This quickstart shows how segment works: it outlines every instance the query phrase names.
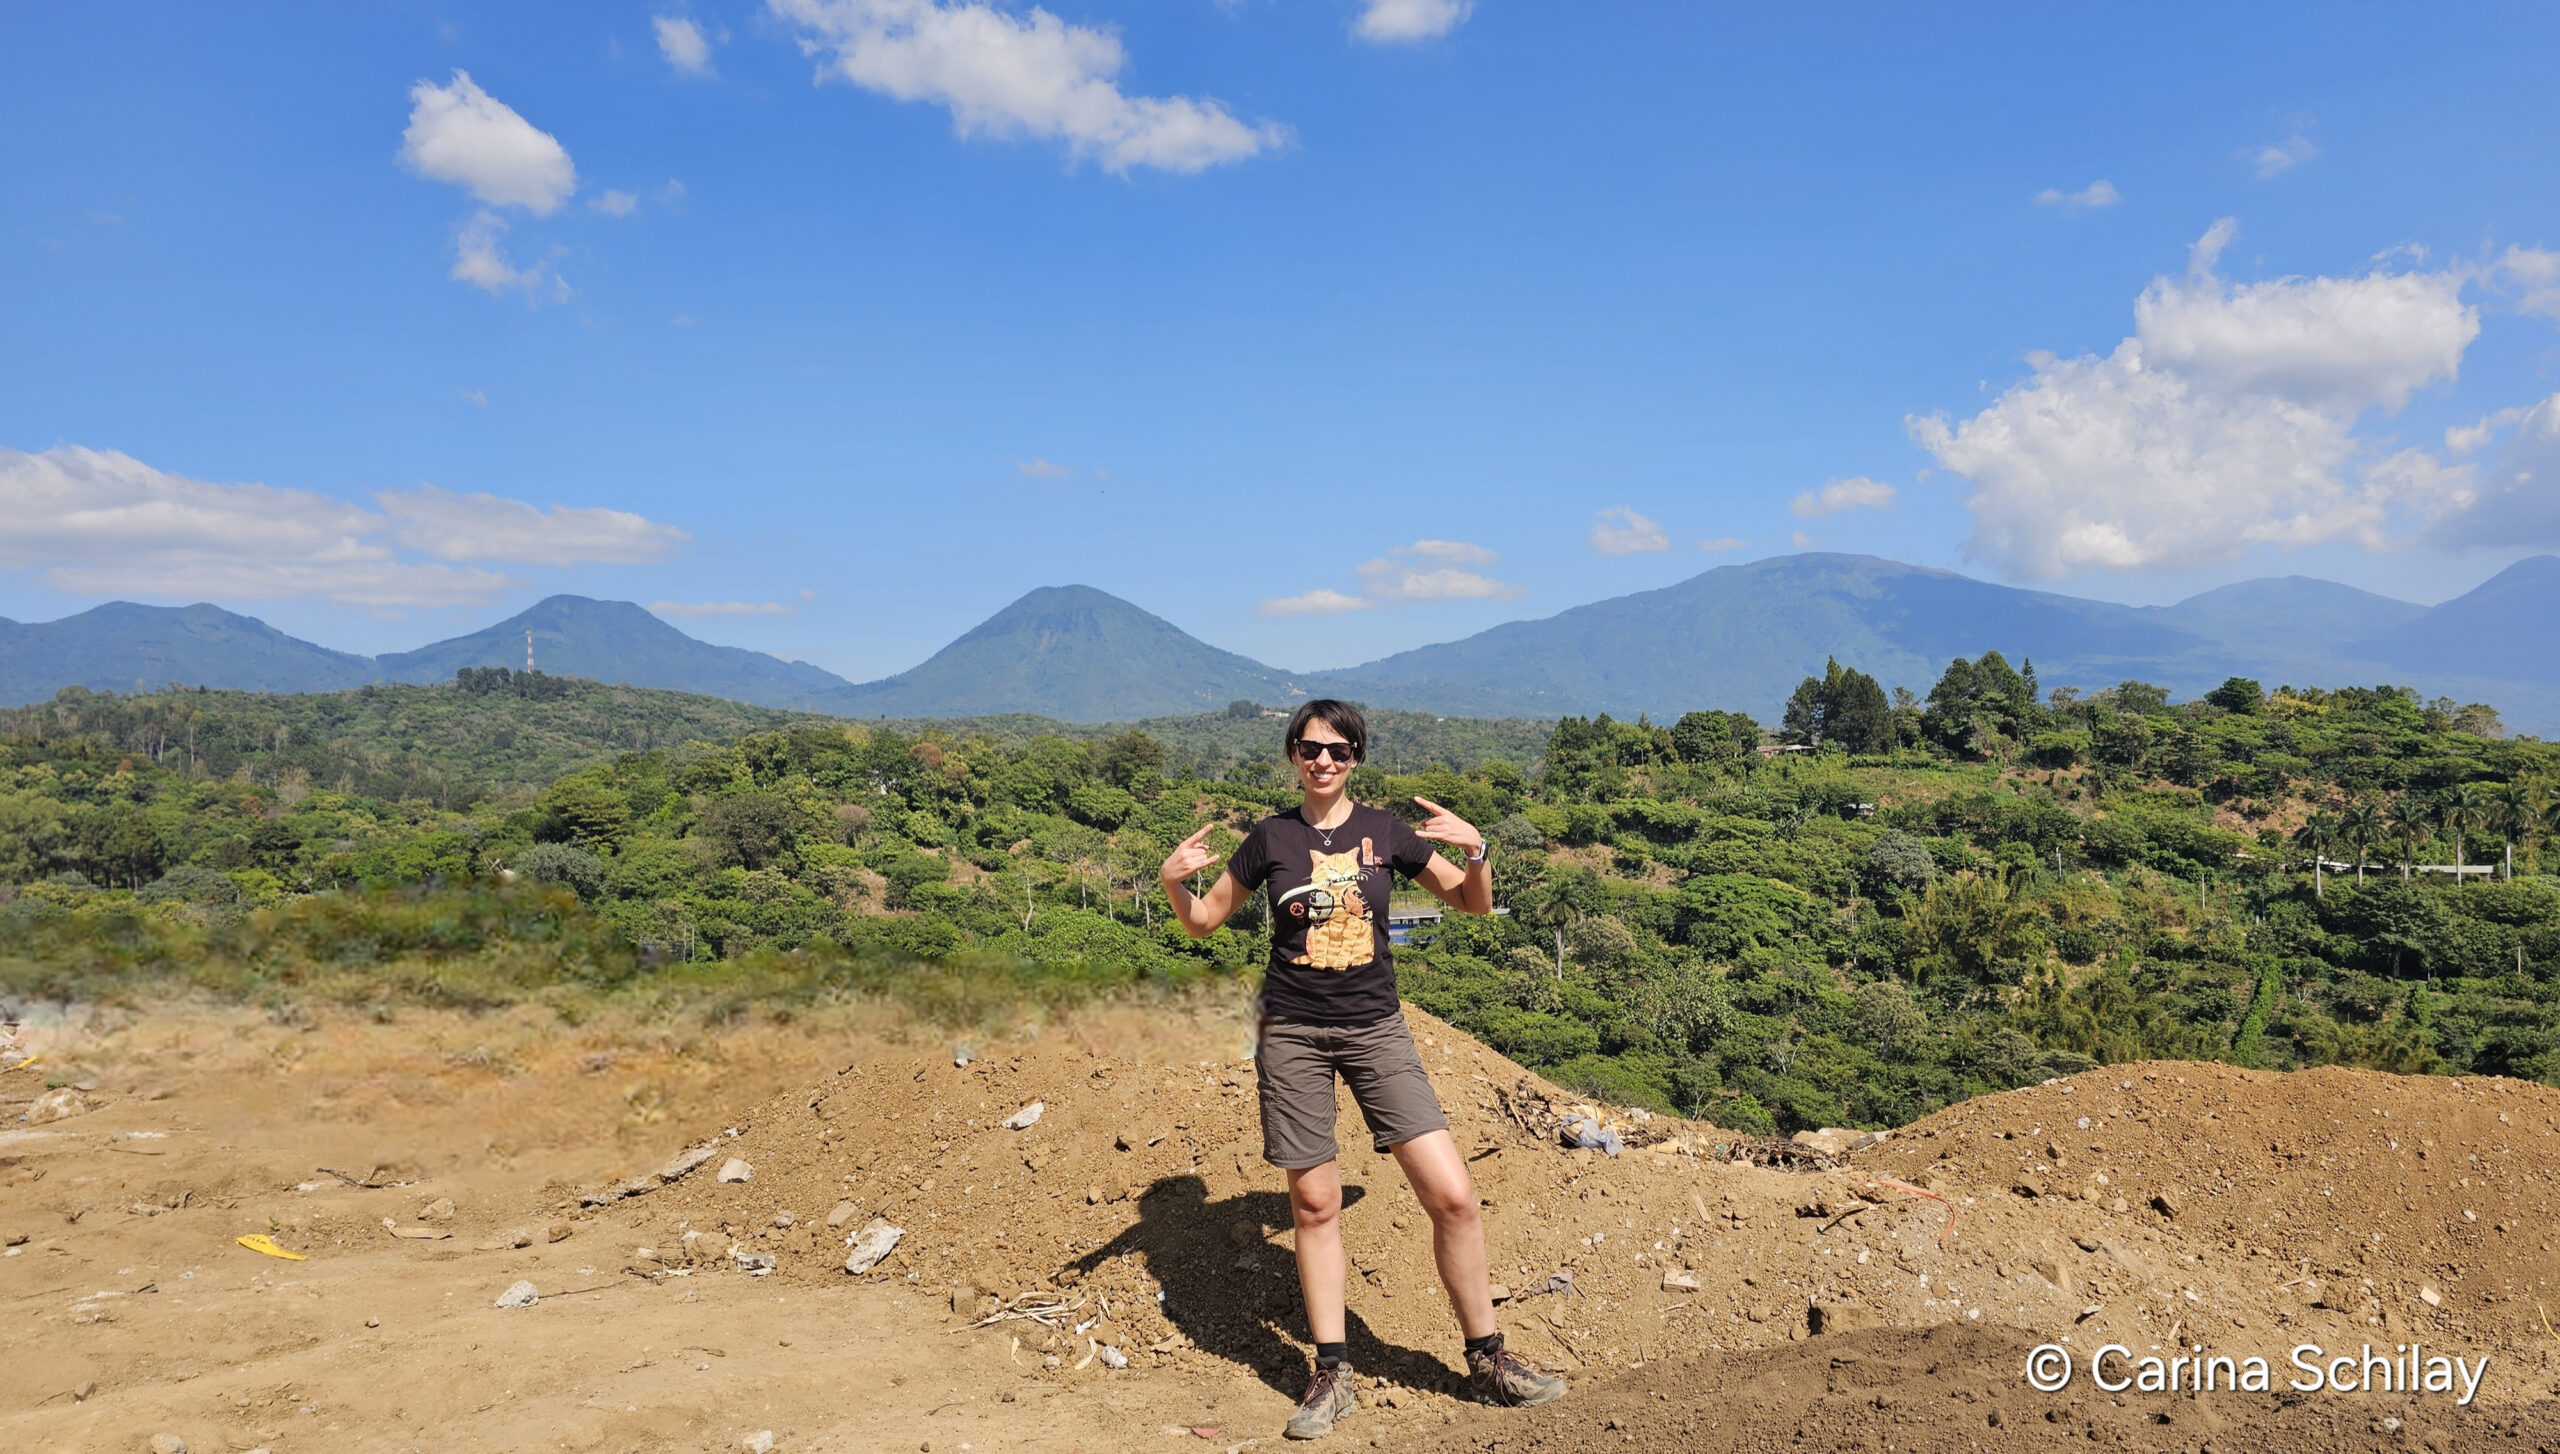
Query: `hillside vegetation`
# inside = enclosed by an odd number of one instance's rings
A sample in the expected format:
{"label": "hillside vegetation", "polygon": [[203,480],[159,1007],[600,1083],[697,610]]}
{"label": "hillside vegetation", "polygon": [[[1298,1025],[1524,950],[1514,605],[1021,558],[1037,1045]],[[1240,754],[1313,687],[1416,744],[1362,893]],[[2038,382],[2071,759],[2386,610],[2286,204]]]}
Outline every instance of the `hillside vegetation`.
{"label": "hillside vegetation", "polygon": [[[2236,680],[2191,703],[2143,685],[2048,697],[1996,653],[1951,665],[1925,702],[1837,668],[1799,688],[1776,735],[1740,715],[1697,711],[1669,724],[1569,718],[1547,728],[1378,714],[1379,757],[1353,778],[1364,801],[1431,796],[1489,830],[1504,915],[1447,920],[1398,957],[1408,997],[1577,1090],[1747,1127],[1901,1123],[1961,1098],[2115,1061],[2158,1056],[2560,1077],[2560,884],[2540,872],[2558,747],[2499,736],[2494,712],[2388,689],[2277,689]],[[1220,847],[1295,797],[1272,720],[1250,706],[1140,729],[1059,729],[1024,720],[913,726],[792,718],[663,694],[492,674],[454,685],[294,699],[183,693],[64,700],[0,717],[0,951],[7,985],[68,993],[176,982],[240,993],[489,1003],[710,985],[740,1001],[890,992],[953,1016],[1131,986],[1250,981],[1265,951],[1256,913],[1200,942],[1168,923],[1153,870],[1172,842],[1214,820]],[[576,763],[539,787],[454,799],[397,764],[471,762],[530,732]],[[285,733],[271,752],[253,731],[208,748],[211,718]],[[2422,871],[2491,861],[2494,882]]]}

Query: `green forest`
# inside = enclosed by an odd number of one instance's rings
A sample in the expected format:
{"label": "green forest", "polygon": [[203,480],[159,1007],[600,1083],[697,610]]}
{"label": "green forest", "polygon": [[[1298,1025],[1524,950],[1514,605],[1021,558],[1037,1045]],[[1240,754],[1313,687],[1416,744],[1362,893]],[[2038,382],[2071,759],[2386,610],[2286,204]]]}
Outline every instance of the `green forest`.
{"label": "green forest", "polygon": [[[1385,806],[1427,795],[1487,830],[1502,914],[1421,925],[1397,958],[1405,995],[1577,1091],[1750,1129],[1898,1125],[1961,1098],[2143,1056],[2560,1078],[2560,879],[2546,872],[2560,747],[2503,735],[2494,711],[2387,687],[2318,689],[2233,680],[2193,702],[2137,682],[2089,694],[2042,689],[1997,652],[1952,664],[1924,699],[1837,667],[1805,680],[1775,725],[1705,710],[1667,721],[1485,722],[1381,711],[1353,795]],[[291,697],[173,691],[129,696],[75,692],[0,716],[0,992],[74,997],[195,990],[280,1004],[305,996],[363,1006],[547,1004],[574,1016],[610,997],[686,994],[782,1014],[817,997],[882,995],[954,1020],[1091,996],[1250,987],[1266,947],[1257,909],[1197,942],[1168,920],[1154,870],[1172,844],[1211,821],[1217,848],[1296,798],[1271,708],[1095,729],[1017,718],[948,723],[844,722],[542,675],[471,671],[449,684]]]}

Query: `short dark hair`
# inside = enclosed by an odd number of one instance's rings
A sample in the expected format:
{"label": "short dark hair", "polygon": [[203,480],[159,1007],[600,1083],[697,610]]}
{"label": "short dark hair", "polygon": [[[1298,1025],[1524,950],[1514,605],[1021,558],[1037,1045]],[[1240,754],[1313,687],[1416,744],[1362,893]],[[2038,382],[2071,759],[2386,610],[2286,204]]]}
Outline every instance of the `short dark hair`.
{"label": "short dark hair", "polygon": [[1315,698],[1300,704],[1290,717],[1284,738],[1284,747],[1292,751],[1304,728],[1312,721],[1321,720],[1350,744],[1355,761],[1365,762],[1368,738],[1365,720],[1359,710],[1348,702],[1330,698]]}

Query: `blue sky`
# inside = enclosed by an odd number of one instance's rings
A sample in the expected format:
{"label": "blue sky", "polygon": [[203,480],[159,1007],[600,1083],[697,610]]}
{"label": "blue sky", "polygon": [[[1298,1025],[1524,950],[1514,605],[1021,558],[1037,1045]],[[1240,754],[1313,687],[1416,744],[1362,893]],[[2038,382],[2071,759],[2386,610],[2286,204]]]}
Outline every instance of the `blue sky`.
{"label": "blue sky", "polygon": [[2560,106],[2546,83],[2560,16],[2548,5],[2218,7],[1529,5],[1483,0],[1092,0],[1047,8],[955,0],[693,0],[687,4],[24,8],[0,69],[0,616],[46,620],[106,599],[213,600],[346,650],[399,649],[488,623],[554,590],[662,603],[685,629],[869,678],[906,667],[1033,585],[1087,582],[1220,644],[1285,667],[1339,666],[1809,543],[2123,601],[2164,601],[2247,575],[2310,573],[2433,602],[2560,538]]}

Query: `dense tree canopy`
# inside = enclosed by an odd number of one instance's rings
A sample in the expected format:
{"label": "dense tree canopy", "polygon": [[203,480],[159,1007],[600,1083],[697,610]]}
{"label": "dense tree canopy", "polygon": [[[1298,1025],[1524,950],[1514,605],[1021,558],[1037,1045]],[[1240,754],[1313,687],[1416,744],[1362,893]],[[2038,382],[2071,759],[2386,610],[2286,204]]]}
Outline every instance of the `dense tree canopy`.
{"label": "dense tree canopy", "polygon": [[[1739,713],[1692,711],[1671,724],[1566,717],[1536,737],[1494,724],[1414,722],[1437,742],[1530,743],[1524,752],[1413,754],[1388,715],[1353,791],[1373,803],[1430,796],[1488,830],[1503,914],[1424,922],[1398,960],[1407,996],[1585,1092],[1751,1127],[1898,1123],[1959,1098],[2106,1061],[2150,1054],[2502,1073],[2560,1082],[2560,882],[2544,873],[2559,750],[2499,734],[2494,712],[2386,688],[2322,690],[2234,681],[2191,703],[2141,683],[2041,697],[2029,666],[1992,652],[1952,663],[1921,705],[1833,662],[1799,689],[1782,725],[1798,754]],[[238,721],[159,695],[13,714],[0,752],[0,955],[23,976],[112,956],[270,963],[282,944],[344,966],[472,952],[503,930],[562,977],[642,975],[760,955],[840,955],[882,965],[1017,965],[1021,984],[1251,979],[1265,951],[1258,905],[1198,942],[1169,921],[1153,874],[1168,846],[1207,822],[1216,848],[1295,799],[1273,715],[1240,708],[1160,729],[1096,732],[754,718],[720,735],[648,740],[673,709],[480,676],[422,708],[468,714],[476,732],[552,733],[583,721],[616,739],[542,781],[455,800],[424,776],[363,769],[355,746],[296,743],[316,707],[262,704]],[[1226,757],[1185,743],[1252,742],[1260,749]],[[303,751],[339,753],[346,769],[327,777]]]}

